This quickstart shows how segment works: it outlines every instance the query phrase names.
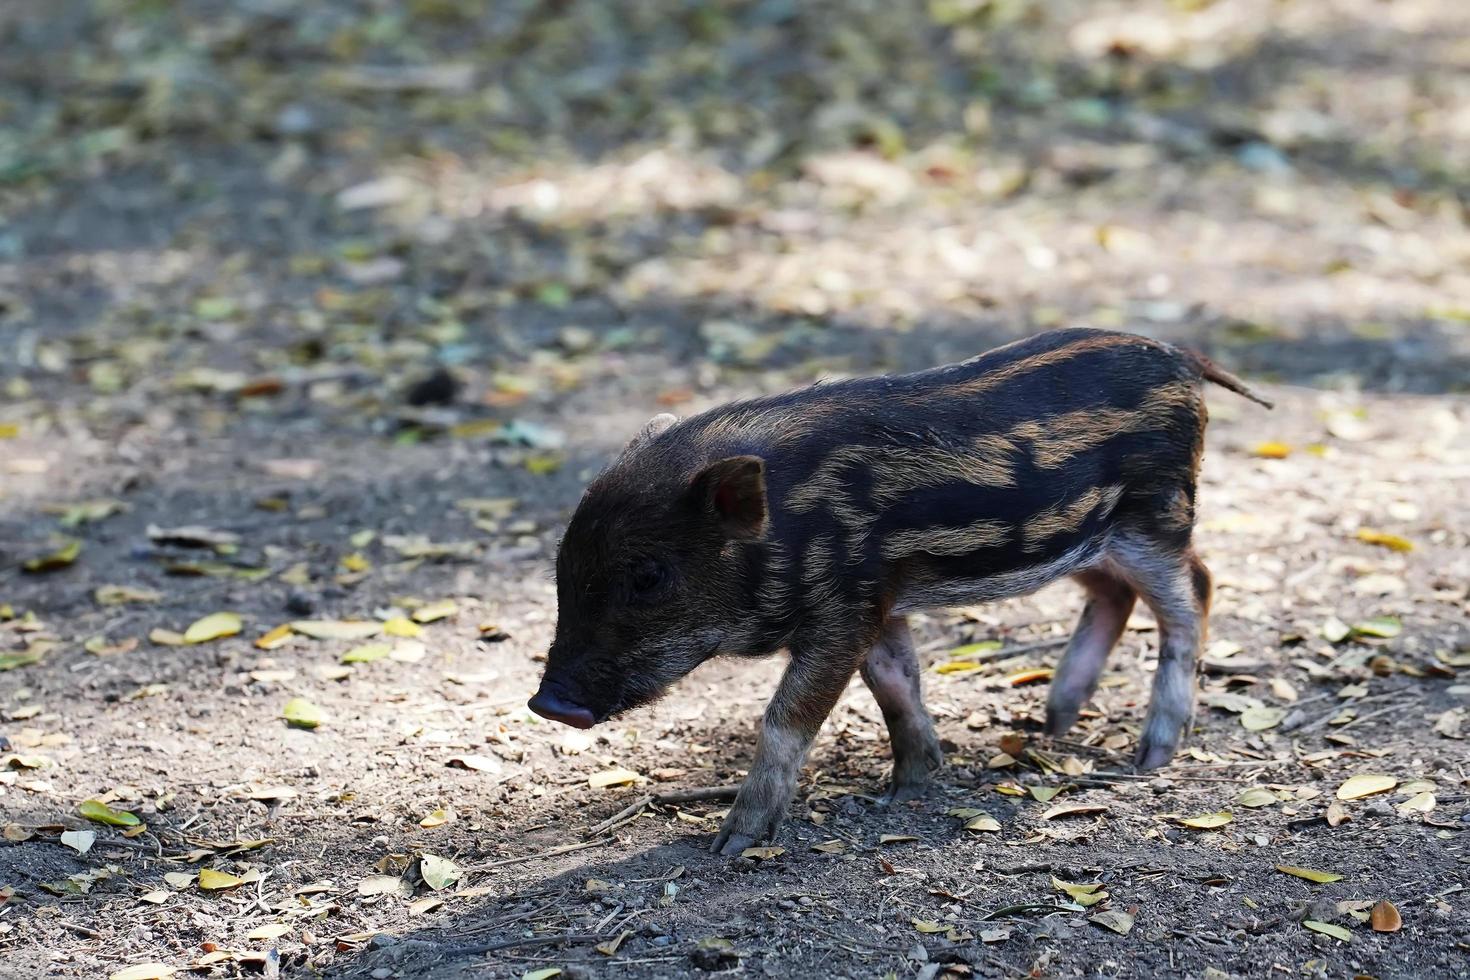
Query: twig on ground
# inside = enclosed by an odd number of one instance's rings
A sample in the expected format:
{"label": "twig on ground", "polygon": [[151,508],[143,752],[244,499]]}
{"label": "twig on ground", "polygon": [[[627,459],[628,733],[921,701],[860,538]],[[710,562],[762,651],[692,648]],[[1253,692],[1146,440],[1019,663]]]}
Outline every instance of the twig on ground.
{"label": "twig on ground", "polygon": [[626,807],[588,830],[584,835],[584,840],[605,835],[615,828],[636,818],[655,798],[651,795],[647,795],[637,799]]}
{"label": "twig on ground", "polygon": [[595,933],[578,933],[552,936],[530,937],[491,943],[444,947],[440,953],[444,956],[471,956],[524,946],[583,943],[600,941],[603,937]]}
{"label": "twig on ground", "polygon": [[733,800],[738,793],[739,785],[707,787],[684,790],[675,790],[653,794],[654,801],[660,804],[669,804]]}
{"label": "twig on ground", "polygon": [[513,858],[503,859],[465,868],[465,872],[481,872],[497,868],[509,866],[598,846],[602,846],[614,842],[611,836],[575,844],[559,846],[537,853]]}
{"label": "twig on ground", "polygon": [[1293,731],[1305,734],[1326,726],[1344,711],[1352,708],[1356,708],[1364,704],[1378,702],[1399,697],[1402,693],[1396,691],[1380,695],[1359,698],[1349,699],[1334,706],[1332,710],[1319,716],[1313,720],[1287,728],[1284,724],[1277,729],[1284,732]]}

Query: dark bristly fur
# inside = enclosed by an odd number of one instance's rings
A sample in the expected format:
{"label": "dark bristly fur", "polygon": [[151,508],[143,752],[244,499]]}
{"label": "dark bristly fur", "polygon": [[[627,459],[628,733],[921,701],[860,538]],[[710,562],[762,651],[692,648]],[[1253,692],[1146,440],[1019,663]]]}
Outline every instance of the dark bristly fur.
{"label": "dark bristly fur", "polygon": [[1077,718],[1137,597],[1151,605],[1160,622],[1160,668],[1136,758],[1146,768],[1169,761],[1192,711],[1194,657],[1203,638],[1210,577],[1191,549],[1196,478],[1206,418],[1200,387],[1207,380],[1269,405],[1201,355],[1129,334],[1067,329],[1040,335],[960,363],[913,374],[839,381],[717,408],[686,420],[657,417],[588,488],[569,525],[558,556],[559,621],[543,684],[532,708],[573,724],[591,724],[650,700],[714,654],[762,655],[789,648],[792,660],[765,717],[757,759],[715,845],[729,854],[774,831],[789,800],[808,744],[854,672],[860,670],[883,710],[896,752],[892,797],[905,798],[920,792],[941,755],[919,692],[919,670],[904,618],[907,611],[1022,595],[1062,576],[1075,576],[1090,598],[1048,698],[1048,729],[1063,732]]}

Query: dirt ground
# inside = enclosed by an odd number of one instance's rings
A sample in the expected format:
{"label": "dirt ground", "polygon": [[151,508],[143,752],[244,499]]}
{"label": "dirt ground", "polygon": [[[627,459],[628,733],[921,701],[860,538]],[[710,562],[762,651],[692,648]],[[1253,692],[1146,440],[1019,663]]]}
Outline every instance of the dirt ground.
{"label": "dirt ground", "polygon": [[[889,976],[1470,977],[1470,723],[1470,27],[1454,0],[1136,3],[533,3],[21,2],[0,8],[0,976],[194,976],[461,977]],[[835,376],[942,364],[1035,331],[1073,323],[1128,329],[1203,349],[1278,402],[1274,412],[1214,391],[1197,543],[1218,584],[1196,725],[1176,766],[1141,777],[1127,768],[1152,673],[1153,623],[1137,614],[1086,717],[1066,741],[1039,735],[1045,679],[1081,603],[1066,583],[1006,604],[918,617],[927,695],[949,758],[926,799],[882,809],[887,744],[873,700],[856,684],[820,733],[777,851],[730,861],[705,850],[753,749],[778,662],[707,664],[658,705],[581,734],[527,714],[556,613],[549,560],[581,487],[647,417]],[[376,636],[316,638],[278,625],[367,620]],[[283,717],[298,697],[322,714],[314,729]]]}

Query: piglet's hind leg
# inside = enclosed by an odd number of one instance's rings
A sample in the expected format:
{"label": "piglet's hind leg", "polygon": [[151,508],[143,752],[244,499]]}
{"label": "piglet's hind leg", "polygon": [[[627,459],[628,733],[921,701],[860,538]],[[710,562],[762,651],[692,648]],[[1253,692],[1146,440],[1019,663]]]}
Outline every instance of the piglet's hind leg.
{"label": "piglet's hind leg", "polygon": [[1110,553],[1116,565],[1150,607],[1158,621],[1160,639],[1159,662],[1134,764],[1145,770],[1165,765],[1172,759],[1192,719],[1195,693],[1195,676],[1198,653],[1205,637],[1211,582],[1209,571],[1189,549],[1179,551],[1141,537],[1129,536],[1116,541]]}
{"label": "piglet's hind leg", "polygon": [[919,664],[907,620],[900,616],[890,619],[860,668],[862,677],[880,707],[888,729],[894,757],[892,783],[884,802],[899,802],[920,797],[927,787],[931,772],[943,764],[943,754],[929,715],[922,701]]}
{"label": "piglet's hind leg", "polygon": [[1088,599],[1066,650],[1059,663],[1048,694],[1045,729],[1048,734],[1058,736],[1065,734],[1076,721],[1083,707],[1095,690],[1109,654],[1121,636],[1135,603],[1136,593],[1128,583],[1115,575],[1100,569],[1092,569],[1074,576],[1087,592]]}

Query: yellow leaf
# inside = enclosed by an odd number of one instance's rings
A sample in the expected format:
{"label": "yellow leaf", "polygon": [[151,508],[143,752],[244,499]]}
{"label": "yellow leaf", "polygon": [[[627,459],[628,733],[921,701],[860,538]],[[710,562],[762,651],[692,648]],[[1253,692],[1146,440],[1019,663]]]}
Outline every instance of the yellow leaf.
{"label": "yellow leaf", "polygon": [[19,437],[20,431],[19,425],[15,423],[0,423],[0,439],[14,439]]}
{"label": "yellow leaf", "polygon": [[597,944],[594,948],[595,951],[607,956],[614,956],[624,941],[633,934],[633,930],[624,930],[616,936],[601,943]]}
{"label": "yellow leaf", "polygon": [[247,939],[258,941],[275,939],[288,933],[291,927],[285,923],[267,923],[247,933]]}
{"label": "yellow leaf", "polygon": [[372,562],[359,552],[354,552],[345,556],[340,560],[340,564],[346,571],[356,573],[368,571],[373,567]]}
{"label": "yellow leaf", "polygon": [[376,622],[363,621],[301,620],[290,623],[290,628],[296,632],[314,639],[353,640],[367,639],[378,634],[382,629],[382,625]]}
{"label": "yellow leaf", "polygon": [[972,661],[949,661],[938,664],[934,667],[935,672],[941,674],[947,674],[965,672],[981,669],[982,664]]}
{"label": "yellow leaf", "polygon": [[903,835],[885,834],[880,836],[878,844],[883,845],[915,841],[920,838],[910,835]]}
{"label": "yellow leaf", "polygon": [[964,830],[975,832],[998,832],[1001,828],[999,821],[987,814],[980,814],[969,819],[964,825]]}
{"label": "yellow leaf", "polygon": [[148,962],[130,966],[110,974],[108,980],[167,980],[177,974],[176,968],[160,962]]}
{"label": "yellow leaf", "polygon": [[455,815],[452,808],[440,808],[429,813],[418,822],[422,829],[432,829],[446,824],[452,821]]}
{"label": "yellow leaf", "polygon": [[561,975],[563,971],[560,967],[548,967],[525,972],[522,976],[521,980],[548,980]]}
{"label": "yellow leaf", "polygon": [[238,634],[242,627],[241,617],[234,613],[222,612],[206,616],[196,621],[188,627],[184,634],[184,641],[189,644],[197,644]]}
{"label": "yellow leaf", "polygon": [[1229,811],[1222,811],[1214,813],[1209,813],[1187,818],[1181,818],[1177,822],[1184,826],[1196,829],[1214,829],[1225,825],[1233,821],[1233,814]]}
{"label": "yellow leaf", "polygon": [[395,637],[412,638],[417,637],[422,631],[420,625],[405,617],[395,617],[383,622],[383,632]]}
{"label": "yellow leaf", "polygon": [[209,868],[200,869],[198,880],[198,884],[201,890],[212,891],[228,889],[239,885],[244,881],[241,877],[228,873]]}
{"label": "yellow leaf", "polygon": [[1268,441],[1257,444],[1252,451],[1256,457],[1270,459],[1285,459],[1292,453],[1292,447],[1284,442]]}
{"label": "yellow leaf", "polygon": [[272,650],[278,648],[288,641],[293,632],[290,626],[286,624],[282,624],[275,627],[255,640],[253,645],[257,648],[263,650]]}
{"label": "yellow leaf", "polygon": [[135,588],[116,585],[104,585],[97,588],[94,592],[94,598],[97,603],[104,606],[119,605],[130,603],[150,603],[159,601],[162,597],[161,593],[155,590]]}
{"label": "yellow leaf", "polygon": [[392,649],[390,645],[380,643],[359,646],[347,651],[340,659],[342,664],[369,663],[385,658],[390,654]]}
{"label": "yellow leaf", "polygon": [[412,619],[415,623],[424,624],[436,621],[455,614],[459,609],[458,604],[453,600],[447,599],[425,605],[413,611]]}
{"label": "yellow leaf", "polygon": [[911,922],[916,931],[926,934],[945,932],[948,926],[932,921],[915,918],[911,918]]}
{"label": "yellow leaf", "polygon": [[1242,793],[1236,800],[1239,805],[1252,808],[1256,808],[1273,805],[1280,802],[1277,796],[1269,790],[1262,787],[1253,787]]}
{"label": "yellow leaf", "polygon": [[293,726],[310,729],[316,729],[325,719],[322,711],[318,706],[303,698],[297,697],[291,699],[284,705],[282,714],[286,721]]}
{"label": "yellow leaf", "polygon": [[155,628],[149,632],[148,639],[156,645],[167,646],[179,646],[186,645],[186,640],[183,634],[161,628]]}
{"label": "yellow leaf", "polygon": [[1276,870],[1283,873],[1317,883],[1329,883],[1342,880],[1342,875],[1330,872],[1292,866],[1276,865]]}
{"label": "yellow leaf", "polygon": [[41,573],[59,570],[73,564],[79,555],[82,548],[82,541],[75,539],[63,539],[63,543],[54,551],[25,561],[23,566],[26,571],[33,573]]}
{"label": "yellow leaf", "polygon": [[89,799],[78,805],[77,810],[80,815],[93,821],[114,826],[132,827],[140,825],[141,821],[135,814],[125,811],[116,810],[99,800]]}
{"label": "yellow leaf", "polygon": [[1388,548],[1395,551],[1406,552],[1412,551],[1415,547],[1413,543],[1407,539],[1397,535],[1368,528],[1360,528],[1356,534],[1358,540],[1363,542]]}
{"label": "yellow leaf", "polygon": [[1327,935],[1345,942],[1350,941],[1351,934],[1345,927],[1314,920],[1304,920],[1302,924],[1307,929]]}
{"label": "yellow leaf", "polygon": [[772,859],[785,853],[785,848],[774,846],[759,846],[745,848],[741,853],[740,857],[763,861]]}
{"label": "yellow leaf", "polygon": [[593,788],[598,789],[621,785],[630,784],[642,778],[639,773],[625,768],[615,768],[607,771],[592,774],[588,779],[588,785]]}
{"label": "yellow leaf", "polygon": [[1335,791],[1338,800],[1354,800],[1391,790],[1397,785],[1397,778],[1384,774],[1359,774],[1348,779]]}
{"label": "yellow leaf", "polygon": [[1088,907],[1104,900],[1109,897],[1101,882],[1087,883],[1070,883],[1052,876],[1051,881],[1054,888],[1067,894],[1078,904],[1084,907]]}
{"label": "yellow leaf", "polygon": [[1421,792],[1396,805],[1396,811],[1402,816],[1407,816],[1416,813],[1427,813],[1432,811],[1438,803],[1433,792]]}

